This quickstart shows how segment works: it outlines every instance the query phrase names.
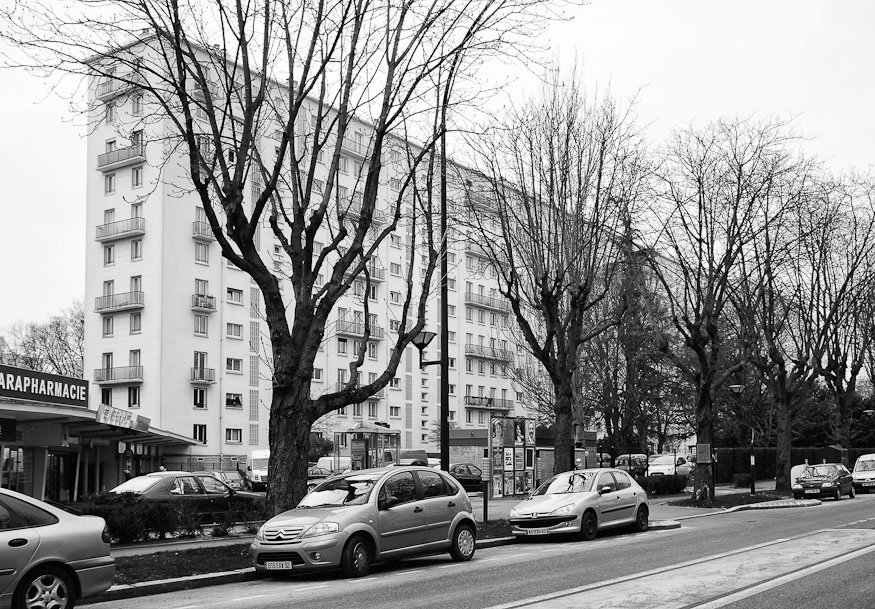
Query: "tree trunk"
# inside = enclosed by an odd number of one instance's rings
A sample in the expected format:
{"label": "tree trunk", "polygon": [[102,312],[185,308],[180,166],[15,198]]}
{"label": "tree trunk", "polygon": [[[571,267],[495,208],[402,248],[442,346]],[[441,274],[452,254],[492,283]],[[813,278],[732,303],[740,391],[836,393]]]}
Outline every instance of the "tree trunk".
{"label": "tree trunk", "polygon": [[[714,455],[713,436],[712,404],[709,385],[703,382],[699,388],[698,403],[696,408],[697,430],[697,444],[710,444],[712,460]],[[714,462],[707,463],[697,463],[694,484],[693,498],[696,505],[712,506],[714,491]]]}
{"label": "tree trunk", "polygon": [[309,384],[305,393],[289,391],[283,392],[275,388],[273,394],[271,408],[271,424],[269,430],[270,463],[268,500],[271,511],[274,515],[286,510],[294,508],[306,492],[311,423],[306,415],[310,410]]}
{"label": "tree trunk", "polygon": [[556,413],[554,447],[554,463],[553,474],[574,470],[574,441],[572,408],[573,404],[573,393],[570,378],[568,382],[560,383],[555,386]]}
{"label": "tree trunk", "polygon": [[776,490],[783,491],[790,491],[792,482],[790,478],[792,430],[790,420],[790,411],[789,396],[785,395],[778,395],[775,403],[776,427]]}

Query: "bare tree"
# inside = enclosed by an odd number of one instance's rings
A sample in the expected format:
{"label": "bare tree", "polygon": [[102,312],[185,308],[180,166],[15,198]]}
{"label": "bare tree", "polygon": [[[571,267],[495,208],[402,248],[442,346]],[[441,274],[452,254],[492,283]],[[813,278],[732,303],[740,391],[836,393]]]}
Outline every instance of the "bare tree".
{"label": "bare tree", "polygon": [[12,326],[9,337],[0,337],[4,346],[0,351],[0,361],[7,364],[60,375],[83,378],[84,311],[82,301],[76,301],[60,315],[53,316],[45,323],[34,322]]}
{"label": "bare tree", "polygon": [[[556,81],[545,87],[542,98],[513,111],[479,155],[487,185],[473,179],[469,191],[469,202],[476,211],[478,237],[496,272],[500,292],[507,300],[529,352],[542,365],[552,384],[555,424],[555,472],[573,469],[575,381],[580,347],[618,321],[622,310],[610,308],[606,311],[597,308],[609,294],[620,256],[619,233],[625,183],[633,173],[630,168],[638,158],[631,116],[609,99],[598,102],[588,100],[574,74],[564,83]],[[482,201],[482,192],[489,192],[488,202]]]}
{"label": "bare tree", "polygon": [[[291,507],[305,494],[310,429],[314,422],[344,406],[363,401],[389,383],[407,347],[424,326],[429,287],[444,237],[433,226],[438,177],[435,149],[454,103],[454,87],[462,80],[473,88],[472,68],[494,54],[513,51],[538,26],[550,5],[543,0],[440,0],[429,3],[350,0],[291,2],[278,0],[211,2],[204,0],[121,0],[111,3],[79,2],[64,15],[54,2],[17,5],[3,15],[3,36],[29,54],[31,66],[56,69],[96,79],[97,88],[128,88],[144,95],[147,111],[137,121],[151,124],[150,140],[132,143],[164,151],[163,172],[179,176],[176,187],[196,196],[224,257],[248,274],[261,291],[269,334],[273,389],[270,408],[271,498],[275,511]],[[359,281],[369,288],[379,247],[393,231],[405,234],[408,269],[403,306],[385,370],[367,384],[359,378],[369,339],[383,334],[363,298],[361,317],[331,319],[339,301]],[[320,344],[335,322],[362,335],[361,349],[353,356],[346,385],[339,390],[312,397],[313,362]],[[262,227],[275,240],[286,262],[277,269],[260,246]],[[415,258],[426,255],[425,272],[417,277]],[[90,116],[98,121],[106,110],[94,107]]]}

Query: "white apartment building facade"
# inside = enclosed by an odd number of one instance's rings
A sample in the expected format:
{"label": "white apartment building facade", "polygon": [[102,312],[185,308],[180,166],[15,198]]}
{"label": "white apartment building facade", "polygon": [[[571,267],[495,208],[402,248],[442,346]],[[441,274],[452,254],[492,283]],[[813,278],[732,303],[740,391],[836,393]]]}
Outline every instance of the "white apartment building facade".
{"label": "white apartment building facade", "polygon": [[[173,130],[167,119],[159,119],[141,90],[111,81],[96,81],[92,87],[93,125],[88,137],[85,357],[86,378],[91,378],[92,409],[102,403],[149,418],[154,426],[198,440],[184,455],[165,455],[169,465],[195,467],[194,460],[207,467],[245,461],[250,451],[267,448],[271,383],[267,326],[263,319],[260,291],[248,275],[223,259],[187,172],[187,157],[173,151],[162,136]],[[517,355],[511,336],[514,325],[507,303],[497,294],[494,273],[475,241],[458,230],[449,255],[449,352],[450,420],[458,428],[486,428],[490,414],[525,416],[508,373]],[[370,265],[370,285],[358,280],[337,305],[315,364],[313,393],[334,392],[348,379],[349,365],[363,335],[363,299],[368,299],[371,329],[361,381],[373,379],[385,369],[405,292],[405,277],[410,260],[406,228],[401,227],[381,245]],[[333,440],[333,432],[380,421],[401,432],[402,448],[438,451],[439,383],[438,367],[419,368],[417,350],[410,345],[391,384],[363,403],[351,405],[322,419],[313,430]],[[341,182],[354,193],[355,178],[366,158],[367,125],[356,125],[343,148]],[[265,223],[256,243],[279,277],[286,270],[286,256]],[[381,200],[397,194],[398,180],[392,178],[391,167],[381,184]],[[438,330],[438,300],[429,302],[429,330]],[[277,142],[263,137],[263,154],[270,154]],[[425,359],[434,359],[437,350],[433,346]],[[259,193],[261,185],[254,182],[250,190]],[[375,223],[386,221],[375,212]]]}

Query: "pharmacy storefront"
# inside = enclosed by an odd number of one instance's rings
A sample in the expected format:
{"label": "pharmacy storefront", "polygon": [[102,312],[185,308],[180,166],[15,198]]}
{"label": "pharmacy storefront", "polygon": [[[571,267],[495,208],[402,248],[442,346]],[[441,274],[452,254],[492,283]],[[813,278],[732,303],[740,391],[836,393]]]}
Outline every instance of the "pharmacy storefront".
{"label": "pharmacy storefront", "polygon": [[0,487],[7,488],[38,498],[63,502],[74,501],[94,492],[111,488],[123,480],[125,469],[134,475],[157,469],[165,446],[175,450],[193,444],[193,440],[151,427],[149,420],[127,411],[102,405],[93,410],[89,408],[88,381],[8,366],[0,365]]}

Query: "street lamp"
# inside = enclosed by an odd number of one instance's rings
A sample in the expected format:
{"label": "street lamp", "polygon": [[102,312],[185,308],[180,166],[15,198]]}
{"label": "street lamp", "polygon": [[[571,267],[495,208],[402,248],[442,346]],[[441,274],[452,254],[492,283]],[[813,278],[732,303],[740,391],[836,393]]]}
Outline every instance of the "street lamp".
{"label": "street lamp", "polygon": [[412,339],[412,342],[419,352],[419,367],[421,369],[429,365],[439,365],[442,360],[423,361],[423,352],[435,337],[437,333],[428,331],[422,330]]}
{"label": "street lamp", "polygon": [[[750,478],[750,491],[751,495],[756,495],[755,478],[755,458],[753,454],[753,447],[755,431],[752,422],[750,426],[751,435],[749,448]],[[744,385],[737,384],[728,386],[737,398],[741,395],[745,387]]]}
{"label": "street lamp", "polygon": [[[441,351],[440,358],[436,360],[423,361],[423,352],[437,335],[433,332],[422,330],[411,341],[419,352],[419,365],[420,369],[427,366],[440,365],[440,413],[439,417],[441,468],[445,471],[449,471],[449,433],[448,362],[448,345],[445,339],[446,317],[443,316],[442,324]],[[444,298],[442,304],[442,309],[447,298]]]}

